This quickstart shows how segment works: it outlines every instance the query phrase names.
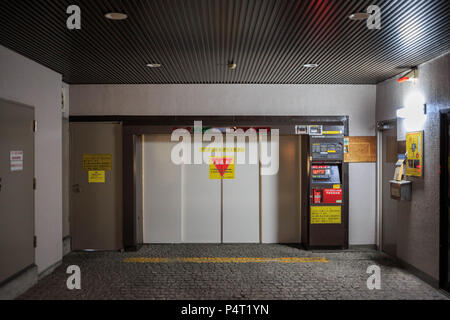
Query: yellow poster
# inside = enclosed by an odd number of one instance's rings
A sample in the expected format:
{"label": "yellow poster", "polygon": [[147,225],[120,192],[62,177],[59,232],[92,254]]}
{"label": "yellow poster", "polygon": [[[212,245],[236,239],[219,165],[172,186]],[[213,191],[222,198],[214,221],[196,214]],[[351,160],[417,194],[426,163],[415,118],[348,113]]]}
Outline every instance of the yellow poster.
{"label": "yellow poster", "polygon": [[214,179],[212,180],[219,179],[217,180],[224,179],[235,179],[235,161],[234,157],[223,156],[221,157],[210,157],[209,172],[209,179]]}
{"label": "yellow poster", "polygon": [[84,154],[82,160],[83,170],[88,171],[95,171],[99,170],[106,171],[111,171],[112,169],[112,154]]}
{"label": "yellow poster", "polygon": [[311,206],[311,224],[340,224],[342,223],[341,218],[341,206]]}
{"label": "yellow poster", "polygon": [[406,174],[408,176],[423,177],[423,130],[418,132],[411,132],[407,133],[406,138],[407,163]]}
{"label": "yellow poster", "polygon": [[89,171],[88,174],[88,182],[91,183],[105,183],[105,171]]}

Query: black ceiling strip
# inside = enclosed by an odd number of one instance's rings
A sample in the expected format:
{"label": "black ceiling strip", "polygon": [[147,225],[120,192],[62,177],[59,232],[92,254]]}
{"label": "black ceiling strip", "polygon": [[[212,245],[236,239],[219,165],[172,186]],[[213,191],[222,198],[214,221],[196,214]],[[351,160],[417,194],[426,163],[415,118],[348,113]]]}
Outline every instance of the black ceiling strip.
{"label": "black ceiling strip", "polygon": [[[292,39],[301,24],[300,23],[303,17],[302,13],[308,4],[307,0],[306,1],[296,2],[295,13],[291,17],[291,19],[284,19],[284,23],[279,25],[281,26],[275,30],[274,34],[271,38],[271,40],[268,44],[267,51],[260,67],[257,74],[258,74],[257,81],[262,82],[269,82],[274,76],[274,71],[275,73],[282,63],[281,60],[281,56],[284,50],[279,50],[293,41]],[[260,69],[265,67],[266,71]]]}
{"label": "black ceiling strip", "polygon": [[[379,58],[382,62],[383,57],[378,57],[376,55],[380,49],[391,50],[395,50],[392,41],[388,41],[387,48],[383,46],[376,46],[375,50],[367,51],[366,48],[370,48],[370,43],[358,42],[353,47],[355,48],[354,52],[350,56],[352,63],[353,69],[359,72],[373,72],[371,73],[381,72],[382,70],[376,68],[373,63],[368,63],[365,61],[368,57],[372,59],[375,57]],[[331,74],[335,74],[338,70],[342,70],[343,66],[343,61],[337,63],[334,67],[329,68]],[[394,32],[385,27],[386,25],[390,26],[386,22],[382,22],[384,26],[382,30],[387,31],[389,35]],[[384,21],[388,18],[386,11],[383,11],[384,15]],[[390,24],[391,28],[395,28],[396,25]],[[363,70],[365,66],[368,70]],[[349,39],[353,39],[350,36]],[[380,32],[378,31],[372,31],[375,32]],[[371,32],[370,30],[366,32]]]}
{"label": "black ceiling strip", "polygon": [[[303,39],[301,44],[298,46],[303,47],[306,42],[310,44],[301,56],[294,63],[290,65],[292,72],[278,81],[284,82],[303,81],[309,77],[317,72],[317,70],[306,69],[302,66],[306,63],[317,63],[322,69],[324,66],[324,61],[321,60],[320,53],[320,49],[315,40],[307,39]],[[345,12],[346,8],[345,4],[349,2],[344,2],[338,10],[329,10],[327,14],[323,17],[322,21],[328,21],[333,25],[339,17],[342,17],[342,12]],[[325,32],[329,32],[336,29],[331,26],[330,24],[328,28],[317,28],[316,34],[314,36],[320,40],[320,35]],[[318,22],[312,22],[312,24],[316,24]],[[342,33],[336,32],[336,34],[344,34]],[[327,47],[331,44],[328,42]],[[327,5],[331,5],[328,2]],[[299,80],[292,80],[297,79]]]}

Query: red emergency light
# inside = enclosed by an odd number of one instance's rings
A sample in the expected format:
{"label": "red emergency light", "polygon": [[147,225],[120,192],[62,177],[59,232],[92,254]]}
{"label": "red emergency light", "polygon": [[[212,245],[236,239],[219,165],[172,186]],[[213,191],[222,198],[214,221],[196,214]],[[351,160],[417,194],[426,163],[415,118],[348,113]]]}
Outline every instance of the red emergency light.
{"label": "red emergency light", "polygon": [[409,77],[405,76],[403,77],[402,77],[397,80],[399,84],[400,83],[406,82],[410,80]]}
{"label": "red emergency light", "polygon": [[402,83],[406,82],[411,81],[418,78],[417,68],[415,67],[407,74],[401,77],[397,80],[398,83]]}

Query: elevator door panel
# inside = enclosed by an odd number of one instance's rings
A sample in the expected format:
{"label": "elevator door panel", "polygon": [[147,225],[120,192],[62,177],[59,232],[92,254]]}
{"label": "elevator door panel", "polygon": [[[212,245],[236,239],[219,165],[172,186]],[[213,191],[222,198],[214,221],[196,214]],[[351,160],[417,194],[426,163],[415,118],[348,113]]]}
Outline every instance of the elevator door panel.
{"label": "elevator door panel", "polygon": [[259,243],[260,239],[260,224],[259,201],[259,163],[253,164],[249,164],[250,152],[258,159],[258,142],[246,142],[245,146],[246,160],[246,164],[235,164],[235,178],[231,180],[223,179],[223,243]]}
{"label": "elevator door panel", "polygon": [[174,164],[171,160],[171,151],[176,142],[171,142],[171,135],[148,135],[144,137],[143,149],[144,193],[143,200],[144,204],[143,231],[143,235],[144,243],[180,243],[182,240],[182,222],[181,218],[182,204],[182,190],[181,171],[182,167]]}
{"label": "elevator door panel", "polygon": [[[183,194],[183,215],[182,219],[183,229],[183,242],[188,243],[221,243],[221,185],[220,180],[213,180],[209,179],[209,163],[201,164],[186,164],[182,166]],[[206,147],[206,143],[202,146]]]}

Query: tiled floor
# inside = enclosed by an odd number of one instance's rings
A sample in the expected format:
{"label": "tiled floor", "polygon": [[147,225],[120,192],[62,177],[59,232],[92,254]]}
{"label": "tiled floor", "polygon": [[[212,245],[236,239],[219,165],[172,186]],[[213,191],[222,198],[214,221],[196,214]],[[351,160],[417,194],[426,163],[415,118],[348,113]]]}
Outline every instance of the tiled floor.
{"label": "tiled floor", "polygon": [[[19,298],[22,299],[297,299],[448,299],[442,293],[397,266],[387,256],[371,250],[324,251],[306,251],[289,245],[186,245],[152,245],[143,247],[139,252],[125,253],[114,252],[72,253],[65,257],[62,265],[52,274],[44,278],[34,287]],[[69,275],[65,272],[69,265],[78,265],[81,270],[81,290],[68,290],[66,284]],[[366,283],[369,276],[366,269],[373,264],[381,267],[381,290],[369,290]]]}

